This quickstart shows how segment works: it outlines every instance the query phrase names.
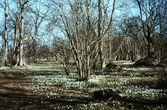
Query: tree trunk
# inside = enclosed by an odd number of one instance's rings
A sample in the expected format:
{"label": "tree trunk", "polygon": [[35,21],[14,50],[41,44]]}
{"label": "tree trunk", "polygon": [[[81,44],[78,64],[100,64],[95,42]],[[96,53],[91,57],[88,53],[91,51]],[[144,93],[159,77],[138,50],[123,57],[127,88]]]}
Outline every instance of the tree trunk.
{"label": "tree trunk", "polygon": [[[100,39],[101,35],[102,31],[101,33],[102,30],[101,29],[102,15],[102,0],[98,0],[98,13],[99,11],[98,15],[99,13],[98,17],[99,15],[98,20],[98,36]],[[99,52],[100,60],[101,68],[104,68],[105,66],[104,58],[103,51],[103,40],[102,38],[99,44]]]}
{"label": "tree trunk", "polygon": [[6,66],[7,64],[7,55],[8,53],[7,49],[8,45],[8,31],[7,33],[8,29],[8,10],[7,6],[8,8],[7,3],[9,1],[5,0],[4,1],[5,5],[4,9],[5,15],[5,25],[4,38],[4,49],[3,53],[2,66]]}
{"label": "tree trunk", "polygon": [[[33,55],[33,62],[36,63],[37,60],[36,60],[36,54],[38,54],[36,53],[36,48],[37,48],[37,42],[36,42],[36,39],[34,39],[34,41],[33,41],[33,47],[35,47],[33,48],[33,54],[35,54]],[[36,37],[35,37],[36,38]]]}
{"label": "tree trunk", "polygon": [[14,29],[14,43],[13,41],[14,46],[14,50],[12,51],[15,51],[17,46],[17,42],[18,44],[17,39],[18,39],[17,36],[17,28],[18,30],[17,22],[19,21],[15,21],[15,22],[14,26],[15,24]]}
{"label": "tree trunk", "polygon": [[101,69],[104,68],[105,68],[105,60],[103,52],[103,40],[102,40],[99,45],[99,53],[100,59]]}
{"label": "tree trunk", "polygon": [[23,55],[23,43],[22,45],[23,42],[21,38],[20,40],[20,47],[19,60],[19,66],[24,66]]}
{"label": "tree trunk", "polygon": [[147,46],[148,51],[147,49],[148,56],[147,54],[148,58],[153,58],[154,56],[154,52],[153,43],[151,43],[149,42]]}
{"label": "tree trunk", "polygon": [[7,43],[8,45],[7,40],[5,37],[4,41],[5,39],[4,46],[4,47],[3,51],[4,49],[3,53],[2,64],[2,66],[6,66],[7,64]]}
{"label": "tree trunk", "polygon": [[37,43],[36,38],[38,38],[38,27],[36,23],[35,26],[36,24],[35,29],[35,36],[33,40],[34,40],[33,43],[33,48],[34,46],[33,50],[34,48],[33,52],[34,56],[33,54],[33,62],[36,63],[36,53],[37,55],[36,51],[37,47]]}
{"label": "tree trunk", "polygon": [[14,29],[14,43],[13,41],[14,47],[12,53],[11,60],[11,64],[17,66],[19,63],[19,49],[20,51],[19,46],[18,42],[19,44],[18,39],[17,33],[18,35],[18,28],[19,30],[18,26],[19,20],[18,22],[18,18],[16,15],[16,20],[14,26],[15,24]]}
{"label": "tree trunk", "polygon": [[24,66],[23,55],[23,43],[24,29],[24,5],[23,1],[20,2],[21,14],[21,19],[20,23],[21,21],[20,34],[20,40],[19,38],[20,41],[19,46],[20,50],[19,57],[19,66]]}

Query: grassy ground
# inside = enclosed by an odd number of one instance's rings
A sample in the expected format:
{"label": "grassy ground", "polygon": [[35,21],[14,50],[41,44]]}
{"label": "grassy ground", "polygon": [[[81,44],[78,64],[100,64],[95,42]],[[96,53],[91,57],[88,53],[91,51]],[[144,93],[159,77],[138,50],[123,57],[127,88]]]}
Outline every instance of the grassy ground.
{"label": "grassy ground", "polygon": [[[134,110],[138,109],[161,110],[167,109],[167,103],[165,103],[167,98],[167,92],[166,81],[167,73],[165,68],[139,68],[125,67],[119,72],[107,72],[101,73],[97,75],[92,75],[87,82],[81,82],[74,80],[78,77],[75,72],[71,73],[68,77],[62,70],[62,65],[52,62],[46,62],[44,63],[40,63],[25,67],[0,67],[0,109],[3,110],[11,110],[9,109],[17,110],[21,109],[48,110],[56,109],[63,110],[71,109],[76,110],[116,110],[114,109],[123,110],[127,110],[131,109]],[[145,104],[139,103],[131,103],[124,101],[124,102],[117,100],[109,101],[111,100],[100,100],[102,101],[92,99],[92,92],[102,89],[111,89],[117,93],[121,96],[137,100],[146,100],[155,101],[155,103],[149,103]],[[123,62],[123,66],[128,64]]]}

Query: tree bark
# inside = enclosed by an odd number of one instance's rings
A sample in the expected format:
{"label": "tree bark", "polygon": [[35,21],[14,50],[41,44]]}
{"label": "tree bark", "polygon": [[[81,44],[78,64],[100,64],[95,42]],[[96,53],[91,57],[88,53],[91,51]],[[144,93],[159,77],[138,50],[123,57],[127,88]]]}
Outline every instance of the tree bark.
{"label": "tree bark", "polygon": [[25,4],[26,4],[30,1],[28,0],[19,0],[20,10],[20,20],[19,25],[20,23],[19,28],[19,66],[24,66],[25,64],[24,60],[23,59],[23,44],[24,30],[24,14]]}
{"label": "tree bark", "polygon": [[20,50],[19,57],[19,66],[24,66],[23,55],[23,43],[24,29],[24,4],[22,0],[20,0],[21,16],[21,22],[20,20],[21,25],[20,30],[20,37],[19,41],[20,39],[19,46]]}
{"label": "tree bark", "polygon": [[[100,39],[101,35],[101,30],[102,16],[102,3],[103,1],[102,0],[98,0],[98,13],[99,11],[98,16],[98,36]],[[100,60],[101,68],[104,68],[105,66],[105,61],[103,51],[103,40],[102,38],[99,44],[99,52]]]}
{"label": "tree bark", "polygon": [[5,5],[4,10],[5,21],[5,25],[4,29],[5,27],[4,31],[4,35],[3,40],[4,38],[4,44],[3,55],[2,62],[2,66],[6,66],[7,64],[7,58],[8,50],[7,52],[8,48],[7,49],[8,45],[8,31],[7,33],[8,29],[8,8],[7,3],[8,5],[8,0],[4,0]]}

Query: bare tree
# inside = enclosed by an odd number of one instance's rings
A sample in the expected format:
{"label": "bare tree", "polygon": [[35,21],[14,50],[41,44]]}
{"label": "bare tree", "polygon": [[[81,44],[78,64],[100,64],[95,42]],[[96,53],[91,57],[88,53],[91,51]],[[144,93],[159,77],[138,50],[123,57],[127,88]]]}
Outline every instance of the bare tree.
{"label": "bare tree", "polygon": [[151,58],[154,57],[154,39],[153,39],[155,34],[156,26],[158,25],[156,21],[157,17],[158,17],[157,15],[157,11],[156,11],[159,6],[158,2],[155,0],[150,0],[146,1],[142,0],[136,0],[137,3],[140,11],[140,15],[142,26],[142,34],[146,40],[147,46],[147,57]]}
{"label": "bare tree", "polygon": [[34,34],[32,36],[32,44],[31,44],[33,47],[33,62],[36,62],[37,48],[37,40],[39,36],[39,30],[42,23],[46,18],[48,14],[49,10],[48,8],[47,10],[44,6],[43,8],[45,8],[46,9],[43,13],[42,10],[41,12],[42,6],[40,2],[38,1],[39,2],[38,5],[40,4],[40,6],[35,6],[35,8],[28,7],[32,9],[30,10],[32,21],[32,25],[34,25]]}
{"label": "bare tree", "polygon": [[[103,20],[101,14],[102,10],[100,6],[99,9],[99,17],[96,18],[94,15],[96,15],[96,12],[92,12],[92,1],[90,0],[84,0],[86,1],[79,0],[73,2],[69,0],[68,0],[67,5],[62,3],[54,2],[56,1],[52,0],[56,5],[57,3],[58,9],[60,14],[59,15],[61,22],[61,26],[60,27],[65,36],[67,37],[70,43],[71,49],[76,66],[78,75],[80,80],[88,80],[89,77],[92,72],[92,69],[94,65],[95,60],[96,61],[99,54],[99,44],[103,39],[110,28],[112,24],[115,7],[115,4],[116,0],[113,1],[112,9],[108,19],[106,16]],[[99,24],[97,26],[96,22],[97,23]],[[103,45],[101,44],[100,48]],[[105,13],[105,15],[107,14],[109,13]],[[104,27],[101,29],[99,28]],[[102,5],[101,2],[100,5]],[[97,9],[97,7],[94,8]],[[98,20],[101,19],[101,21]]]}

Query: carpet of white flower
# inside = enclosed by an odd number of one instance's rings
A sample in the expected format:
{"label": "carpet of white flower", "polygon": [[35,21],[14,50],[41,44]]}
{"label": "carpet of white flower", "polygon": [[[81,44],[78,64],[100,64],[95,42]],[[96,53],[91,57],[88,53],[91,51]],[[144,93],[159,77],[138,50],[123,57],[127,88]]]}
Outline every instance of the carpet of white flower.
{"label": "carpet of white flower", "polygon": [[[111,89],[119,94],[120,96],[135,97],[147,99],[156,99],[163,98],[167,97],[167,89],[165,88],[157,88],[157,85],[162,83],[163,84],[161,81],[163,79],[164,73],[165,73],[166,76],[166,71],[161,75],[161,71],[154,69],[143,68],[137,69],[131,68],[124,68],[124,71],[118,72],[109,73],[105,73],[101,75],[92,75],[88,81],[86,82],[82,82],[76,81],[77,76],[75,73],[71,73],[68,77],[63,73],[59,72],[55,73],[44,73],[33,75],[27,76],[27,79],[29,79],[32,81],[31,86],[33,85],[37,85],[36,90],[34,90],[35,95],[36,94],[41,95],[47,94],[48,98],[49,97],[56,94],[61,94],[57,92],[61,92],[62,95],[64,90],[75,90],[79,92],[80,91],[86,91],[90,93],[96,90],[103,89]],[[115,105],[109,106],[106,102],[102,102],[100,103],[99,103],[82,104],[74,107],[69,105],[67,106],[55,106],[55,109],[58,109],[57,107],[59,107],[59,109],[74,109],[87,110],[87,109],[91,110],[100,109],[128,109],[127,107]],[[160,106],[150,107],[148,106],[144,109],[162,110],[166,108],[165,106],[161,105]],[[49,90],[47,89],[51,87],[58,87],[62,89],[56,90]],[[133,109],[133,107],[130,108]]]}

